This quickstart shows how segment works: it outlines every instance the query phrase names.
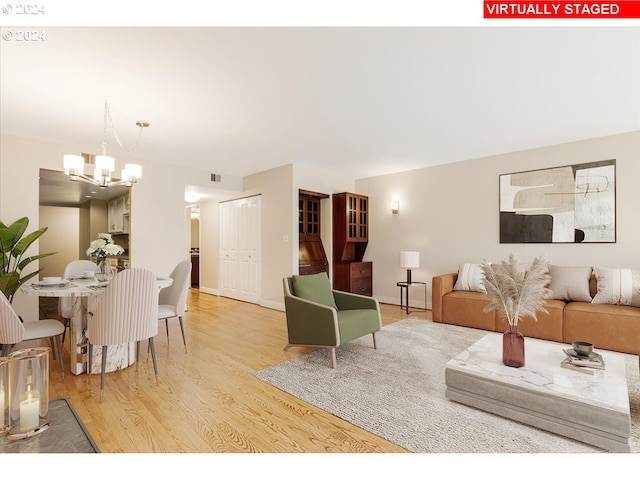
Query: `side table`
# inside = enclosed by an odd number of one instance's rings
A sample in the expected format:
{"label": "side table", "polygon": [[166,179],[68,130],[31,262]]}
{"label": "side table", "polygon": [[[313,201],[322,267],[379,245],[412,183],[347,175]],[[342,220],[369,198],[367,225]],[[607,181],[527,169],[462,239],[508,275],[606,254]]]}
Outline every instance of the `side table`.
{"label": "side table", "polygon": [[[412,287],[422,287],[424,290],[424,311],[427,311],[427,284],[424,282],[418,282],[414,281],[410,282],[402,281],[404,282],[397,282],[397,286],[400,287],[400,298],[401,302],[400,305],[401,309],[405,308],[406,313],[409,314],[409,289]],[[405,297],[403,304],[403,292]]]}

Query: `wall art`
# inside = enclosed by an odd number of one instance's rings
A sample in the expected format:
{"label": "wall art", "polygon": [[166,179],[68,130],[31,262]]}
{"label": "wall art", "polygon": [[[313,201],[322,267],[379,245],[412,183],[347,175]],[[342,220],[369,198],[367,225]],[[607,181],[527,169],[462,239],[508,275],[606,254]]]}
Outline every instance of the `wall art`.
{"label": "wall art", "polygon": [[608,160],[500,175],[499,179],[500,191],[500,243],[616,243],[615,171],[616,159]]}

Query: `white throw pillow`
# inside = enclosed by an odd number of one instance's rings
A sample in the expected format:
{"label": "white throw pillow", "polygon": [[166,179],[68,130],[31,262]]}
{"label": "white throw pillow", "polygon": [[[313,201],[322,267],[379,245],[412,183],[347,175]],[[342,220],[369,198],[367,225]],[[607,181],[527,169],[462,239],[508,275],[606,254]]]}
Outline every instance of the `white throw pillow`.
{"label": "white throw pillow", "polygon": [[591,303],[626,305],[640,307],[640,270],[606,268],[602,267],[594,267],[594,271],[597,279],[597,292]]}
{"label": "white throw pillow", "polygon": [[566,301],[592,302],[590,293],[589,282],[592,272],[592,267],[566,267],[553,265],[549,265],[549,272],[551,280],[549,287],[553,293],[551,298]]}
{"label": "white throw pillow", "polygon": [[454,290],[461,291],[473,291],[486,293],[486,289],[484,285],[484,274],[480,264],[463,263],[459,265],[459,268],[457,280],[454,286]]}

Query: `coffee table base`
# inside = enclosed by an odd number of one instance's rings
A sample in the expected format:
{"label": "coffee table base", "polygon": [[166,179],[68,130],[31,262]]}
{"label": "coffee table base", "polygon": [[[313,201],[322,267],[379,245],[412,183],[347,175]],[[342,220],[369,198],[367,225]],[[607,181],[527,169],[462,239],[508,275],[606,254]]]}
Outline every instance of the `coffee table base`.
{"label": "coffee table base", "polygon": [[[624,409],[624,400],[614,399],[609,406],[602,401],[594,401],[580,396],[579,391],[573,396],[571,390],[594,380],[581,378],[590,376],[583,373],[561,369],[559,363],[563,357],[561,344],[527,339],[525,348],[531,359],[527,358],[527,365],[542,365],[537,372],[533,367],[516,369],[502,365],[499,359],[500,349],[496,350],[496,358],[489,361],[486,357],[496,339],[492,337],[490,343],[486,337],[478,342],[480,346],[476,352],[473,346],[448,363],[445,372],[446,389],[445,395],[448,399],[585,443],[613,452],[630,452],[630,415],[628,404]],[[619,383],[620,367],[624,378],[624,389],[626,394],[626,377],[624,371],[624,359],[613,353],[609,353],[610,365],[607,363],[607,374],[614,376],[613,384]],[[560,390],[553,382],[536,384],[530,381],[534,374],[543,378],[556,380],[560,383],[568,383],[566,375],[579,376],[574,379],[575,385],[568,389],[569,393]],[[585,384],[592,392],[594,384]],[[555,355],[555,345],[560,353]],[[549,351],[553,352],[549,361]]]}

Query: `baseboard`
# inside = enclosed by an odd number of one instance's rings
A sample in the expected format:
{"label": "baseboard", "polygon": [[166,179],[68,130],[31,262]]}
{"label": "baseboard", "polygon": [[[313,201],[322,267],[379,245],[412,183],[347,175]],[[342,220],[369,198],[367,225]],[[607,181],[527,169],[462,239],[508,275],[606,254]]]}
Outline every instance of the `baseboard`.
{"label": "baseboard", "polygon": [[200,292],[212,295],[214,295],[218,296],[219,294],[219,290],[206,287],[200,287],[199,290]]}
{"label": "baseboard", "polygon": [[261,299],[259,304],[263,307],[272,309],[285,312],[285,307],[284,302],[277,301],[264,299]]}

